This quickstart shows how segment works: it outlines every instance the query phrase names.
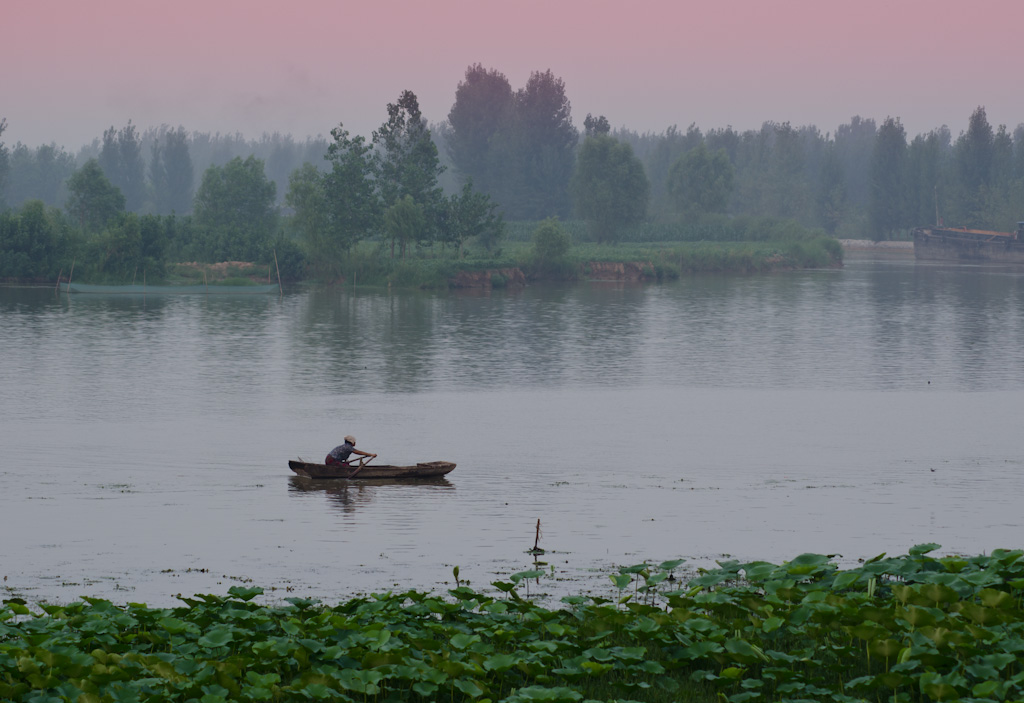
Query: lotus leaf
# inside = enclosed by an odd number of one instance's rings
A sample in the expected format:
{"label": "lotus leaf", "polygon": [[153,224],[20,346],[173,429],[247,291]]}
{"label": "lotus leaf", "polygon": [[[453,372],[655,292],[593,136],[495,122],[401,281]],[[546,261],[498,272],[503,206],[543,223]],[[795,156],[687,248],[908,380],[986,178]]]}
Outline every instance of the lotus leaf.
{"label": "lotus leaf", "polygon": [[575,690],[565,687],[556,687],[550,688],[539,686],[528,686],[520,689],[506,699],[504,703],[575,703],[582,700],[583,696]]}
{"label": "lotus leaf", "polygon": [[511,581],[517,584],[524,579],[534,579],[539,578],[545,574],[545,572],[540,570],[530,570],[528,571],[519,572],[510,576]]}
{"label": "lotus leaf", "polygon": [[609,578],[616,587],[621,590],[629,586],[632,581],[632,577],[627,574],[609,574]]}

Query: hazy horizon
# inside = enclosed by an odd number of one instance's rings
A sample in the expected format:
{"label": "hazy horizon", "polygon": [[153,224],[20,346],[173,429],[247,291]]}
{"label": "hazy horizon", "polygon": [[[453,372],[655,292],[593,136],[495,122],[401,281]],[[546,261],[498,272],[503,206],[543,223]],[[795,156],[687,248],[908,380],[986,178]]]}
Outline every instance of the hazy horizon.
{"label": "hazy horizon", "polygon": [[570,0],[554,4],[528,0],[508,7],[465,0],[383,3],[308,0],[288,5],[224,0],[212,4],[183,0],[173,7],[113,0],[84,4],[54,0],[12,0],[5,12],[5,40],[0,47],[0,59],[8,69],[0,115],[8,122],[2,141],[33,146],[52,142],[74,151],[131,120],[140,131],[163,124],[201,132],[240,133],[250,140],[279,131],[300,140],[325,134],[341,121],[353,133],[367,136],[386,119],[386,105],[407,88],[417,94],[424,115],[431,123],[444,122],[467,66],[477,62],[505,73],[515,90],[523,86],[532,71],[549,69],[564,81],[577,127],[587,113],[606,116],[613,127],[657,134],[670,127],[758,129],[764,121],[813,126],[830,133],[856,115],[880,122],[889,116],[900,118],[910,137],[946,125],[955,136],[966,129],[970,114],[981,104],[992,126],[1024,124],[1024,96],[1016,88],[1017,22],[1024,10],[1016,0],[994,0],[968,8],[963,3],[867,0],[855,6],[797,0],[733,2],[702,6],[656,1],[624,2]]}

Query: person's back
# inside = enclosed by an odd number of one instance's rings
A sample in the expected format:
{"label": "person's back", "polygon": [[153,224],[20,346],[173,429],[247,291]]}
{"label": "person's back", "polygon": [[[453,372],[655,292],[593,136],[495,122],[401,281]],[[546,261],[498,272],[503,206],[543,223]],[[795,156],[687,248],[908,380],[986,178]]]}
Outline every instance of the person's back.
{"label": "person's back", "polygon": [[329,452],[325,460],[325,465],[338,465],[347,466],[349,457],[354,453],[362,456],[375,457],[378,455],[372,453],[364,452],[355,448],[356,440],[354,436],[348,435],[344,437],[344,443],[336,447]]}

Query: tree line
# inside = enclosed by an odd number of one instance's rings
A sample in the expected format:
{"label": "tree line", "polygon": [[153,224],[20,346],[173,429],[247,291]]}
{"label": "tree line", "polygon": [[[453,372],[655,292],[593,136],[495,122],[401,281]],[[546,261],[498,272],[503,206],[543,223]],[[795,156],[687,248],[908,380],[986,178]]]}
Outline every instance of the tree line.
{"label": "tree line", "polygon": [[[387,106],[387,119],[369,140],[336,126],[329,135],[301,142],[276,134],[251,142],[238,135],[208,135],[165,126],[140,132],[132,123],[108,130],[74,157],[57,145],[7,147],[1,139],[8,123],[0,117],[0,206],[5,205],[0,231],[0,276],[26,276],[25,259],[33,260],[48,247],[29,241],[47,227],[65,245],[105,252],[96,269],[113,273],[112,260],[163,262],[166,258],[258,260],[277,244],[294,249],[296,263],[305,256],[318,276],[334,276],[359,240],[381,241],[381,252],[392,258],[436,246],[460,253],[471,239],[488,251],[501,239],[504,221],[538,221],[552,216],[584,220],[592,240],[716,238],[751,228],[728,224],[738,217],[784,220],[842,237],[883,239],[900,236],[907,228],[936,221],[986,229],[1009,229],[1024,216],[1024,126],[992,128],[982,106],[971,113],[968,128],[955,139],[947,126],[909,139],[898,118],[887,117],[880,125],[858,116],[824,135],[817,127],[765,122],[759,130],[669,128],[660,133],[637,133],[587,114],[581,131],[575,127],[565,83],[550,71],[536,71],[515,91],[502,72],[474,63],[457,86],[454,102],[443,124],[428,125],[411,90]],[[51,276],[53,266],[39,265],[34,273]],[[120,245],[129,248],[126,257],[110,254]],[[727,233],[707,236],[710,227]]]}

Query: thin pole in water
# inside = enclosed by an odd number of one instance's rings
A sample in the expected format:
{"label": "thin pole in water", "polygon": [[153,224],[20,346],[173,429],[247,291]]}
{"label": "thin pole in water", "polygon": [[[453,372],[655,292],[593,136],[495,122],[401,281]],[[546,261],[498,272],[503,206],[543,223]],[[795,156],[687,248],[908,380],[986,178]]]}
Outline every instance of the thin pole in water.
{"label": "thin pole in water", "polygon": [[527,551],[528,553],[536,555],[542,554],[546,551],[539,547],[539,539],[542,533],[540,527],[541,522],[538,518],[536,525],[536,530],[535,543],[533,548]]}
{"label": "thin pole in water", "polygon": [[55,288],[55,292],[59,294],[59,285],[62,274],[62,270],[61,268],[58,275],[57,282]]}
{"label": "thin pole in water", "polygon": [[273,250],[275,265],[277,269],[277,274],[279,285],[279,290],[282,297],[283,295],[283,286],[282,286],[278,262],[276,255],[276,248]]}
{"label": "thin pole in water", "polygon": [[73,259],[73,261],[71,269],[69,273],[69,277],[67,289],[69,294],[70,293],[74,267],[75,265],[75,259]]}

